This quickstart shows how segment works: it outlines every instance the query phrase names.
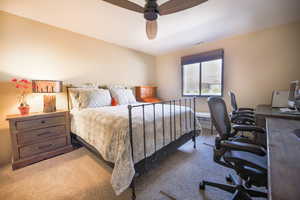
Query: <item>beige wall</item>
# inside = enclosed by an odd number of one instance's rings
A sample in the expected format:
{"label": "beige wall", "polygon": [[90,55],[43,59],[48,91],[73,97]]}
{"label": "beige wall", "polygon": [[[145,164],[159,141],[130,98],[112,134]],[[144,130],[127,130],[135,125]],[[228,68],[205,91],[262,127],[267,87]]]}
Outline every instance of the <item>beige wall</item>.
{"label": "beige wall", "polygon": [[[154,83],[155,63],[155,57],[126,48],[84,36],[30,20],[16,16],[0,11],[0,164],[8,161],[10,156],[9,139],[9,135],[6,126],[5,115],[18,112],[16,99],[18,92],[8,81],[14,77],[32,79],[54,79],[62,80],[66,83],[82,83],[91,82],[101,84],[124,84],[130,86],[149,84]],[[42,111],[42,95],[31,94],[29,98],[29,103],[32,107],[32,111]],[[59,94],[57,98],[58,108],[66,108],[65,94]]]}
{"label": "beige wall", "polygon": [[[180,61],[181,56],[193,54],[220,48],[225,48],[225,94],[230,89],[236,91],[240,106],[253,106],[257,104],[270,102],[272,89],[287,89],[291,80],[300,79],[300,22],[277,27],[259,32],[235,37],[202,45],[156,57],[118,46],[57,28],[19,17],[0,11],[0,165],[9,161],[10,157],[10,140],[4,115],[17,112],[17,92],[8,81],[14,77],[32,79],[55,79],[62,80],[66,83],[77,83],[96,82],[100,84],[124,84],[132,86],[143,84],[157,84],[159,88],[159,96],[166,98],[181,97]],[[42,96],[33,94],[28,98],[33,111],[42,111]],[[66,108],[65,94],[59,94],[57,98],[59,108]],[[198,109],[203,111],[208,109],[203,99]]]}
{"label": "beige wall", "polygon": [[[216,49],[223,48],[225,52],[224,80],[225,88],[224,92],[227,103],[229,99],[227,94],[228,90],[233,90],[237,95],[237,99],[240,106],[254,106],[258,104],[270,104],[271,100],[271,95],[273,90],[288,90],[290,80],[300,80],[300,22],[280,26],[258,32],[247,34],[209,43],[205,43],[191,48],[156,57],[156,77],[159,95],[161,98],[172,98],[181,96],[181,71],[180,60],[182,56],[194,54]],[[200,102],[198,108],[199,111],[208,111],[206,100],[204,97]]]}

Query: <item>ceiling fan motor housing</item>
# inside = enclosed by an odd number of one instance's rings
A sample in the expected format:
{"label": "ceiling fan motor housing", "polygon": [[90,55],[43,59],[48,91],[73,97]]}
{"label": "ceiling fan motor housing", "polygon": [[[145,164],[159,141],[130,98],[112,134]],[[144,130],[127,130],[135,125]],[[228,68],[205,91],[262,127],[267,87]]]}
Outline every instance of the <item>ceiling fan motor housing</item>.
{"label": "ceiling fan motor housing", "polygon": [[150,40],[155,38],[157,34],[157,28],[158,30],[157,21],[158,15],[162,16],[164,15],[168,15],[174,13],[194,7],[198,5],[207,1],[209,0],[169,0],[164,3],[160,5],[157,4],[157,0],[145,0],[146,2],[145,7],[140,6],[139,4],[135,3],[130,0],[102,0],[114,5],[139,13],[143,13],[146,20],[146,31],[147,35]]}
{"label": "ceiling fan motor housing", "polygon": [[153,21],[157,19],[158,17],[158,7],[157,0],[148,0],[145,6],[144,17],[145,19],[149,21]]}

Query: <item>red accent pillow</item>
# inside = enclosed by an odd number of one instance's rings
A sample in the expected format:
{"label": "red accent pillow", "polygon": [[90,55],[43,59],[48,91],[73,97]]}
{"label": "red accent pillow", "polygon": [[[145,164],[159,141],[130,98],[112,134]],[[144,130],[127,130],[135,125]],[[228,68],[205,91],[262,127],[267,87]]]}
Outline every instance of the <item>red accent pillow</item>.
{"label": "red accent pillow", "polygon": [[111,105],[112,106],[117,106],[118,104],[117,100],[114,98],[112,98]]}

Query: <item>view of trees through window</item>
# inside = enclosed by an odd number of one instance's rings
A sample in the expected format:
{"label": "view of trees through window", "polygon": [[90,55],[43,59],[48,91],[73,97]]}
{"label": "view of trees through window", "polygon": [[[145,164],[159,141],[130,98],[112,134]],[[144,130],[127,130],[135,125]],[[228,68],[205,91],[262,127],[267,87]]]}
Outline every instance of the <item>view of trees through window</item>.
{"label": "view of trees through window", "polygon": [[183,75],[184,79],[184,95],[199,95],[200,93],[200,63],[193,63],[195,64],[184,65]]}
{"label": "view of trees through window", "polygon": [[182,73],[183,83],[183,96],[222,96],[222,85],[223,81],[222,76],[223,65],[222,67],[223,59],[215,59],[206,61],[183,65]]}
{"label": "view of trees through window", "polygon": [[215,60],[204,62],[202,62],[201,71],[201,95],[208,95],[206,96],[212,95],[217,96],[221,96],[222,91],[222,60],[220,59],[216,60]]}

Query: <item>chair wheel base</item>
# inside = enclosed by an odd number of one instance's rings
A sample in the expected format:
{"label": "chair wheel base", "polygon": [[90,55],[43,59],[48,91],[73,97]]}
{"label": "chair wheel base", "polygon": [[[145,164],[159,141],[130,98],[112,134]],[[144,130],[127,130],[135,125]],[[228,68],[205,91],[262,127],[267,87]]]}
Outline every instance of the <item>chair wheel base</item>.
{"label": "chair wheel base", "polygon": [[200,182],[199,187],[200,190],[205,190],[205,186],[204,182]]}
{"label": "chair wheel base", "polygon": [[[208,186],[212,187],[217,188],[230,193],[233,194],[233,200],[239,200],[243,199],[244,200],[251,200],[251,197],[260,197],[267,198],[267,193],[253,190],[247,189],[242,185],[241,184],[233,185],[229,185],[213,182],[203,180],[203,181],[200,182],[199,187],[200,190],[205,190],[205,187]],[[233,181],[234,183],[235,181],[234,177],[230,176]]]}

